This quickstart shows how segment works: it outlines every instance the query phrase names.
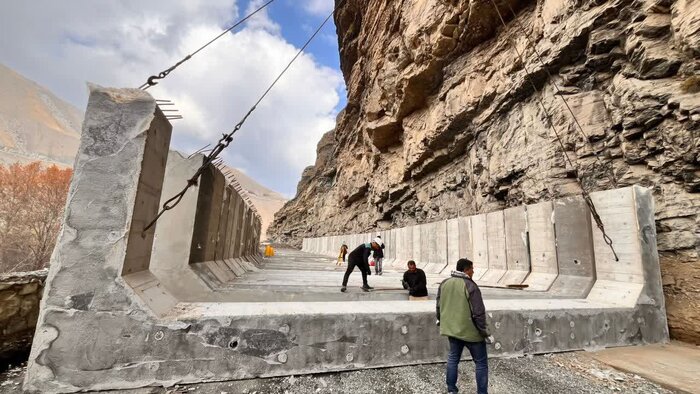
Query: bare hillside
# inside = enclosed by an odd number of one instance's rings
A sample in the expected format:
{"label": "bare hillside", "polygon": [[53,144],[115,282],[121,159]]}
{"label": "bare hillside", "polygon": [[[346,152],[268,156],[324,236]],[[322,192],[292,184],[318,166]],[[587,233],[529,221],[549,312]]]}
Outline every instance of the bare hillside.
{"label": "bare hillside", "polygon": [[[80,132],[83,116],[81,111],[57,97],[47,89],[24,77],[0,63],[0,164],[22,163],[36,161],[63,166],[72,166],[80,141]],[[288,201],[282,195],[261,185],[237,169],[231,168],[244,190],[248,192],[252,202],[262,217],[262,234],[264,235],[275,214]]]}
{"label": "bare hillside", "polygon": [[248,194],[253,204],[262,218],[262,235],[264,240],[268,228],[274,218],[275,213],[281,209],[288,200],[280,194],[261,185],[241,171],[232,167],[231,169],[234,175],[242,187]]}
{"label": "bare hillside", "polygon": [[76,108],[62,100],[46,89],[27,79],[0,63],[0,134],[0,164],[18,162],[41,161],[66,166],[72,166],[74,157],[79,145],[80,131],[83,114]]}

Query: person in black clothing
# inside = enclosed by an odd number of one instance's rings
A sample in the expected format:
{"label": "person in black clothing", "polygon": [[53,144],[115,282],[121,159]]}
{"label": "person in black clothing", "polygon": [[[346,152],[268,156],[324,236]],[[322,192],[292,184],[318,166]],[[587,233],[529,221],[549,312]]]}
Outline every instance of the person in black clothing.
{"label": "person in black clothing", "polygon": [[373,251],[373,255],[375,263],[375,273],[378,275],[382,275],[383,271],[383,266],[384,252],[385,246],[382,239],[381,241],[381,235],[377,235],[376,240],[380,241],[380,248]]}
{"label": "person in black clothing", "polygon": [[422,269],[417,269],[415,261],[411,260],[407,262],[408,270],[404,274],[402,282],[404,288],[409,290],[409,297],[423,298],[428,296],[427,285],[427,281],[425,273]]}
{"label": "person in black clothing", "polygon": [[356,266],[360,269],[362,276],[363,283],[362,290],[366,292],[372,289],[374,289],[367,284],[367,274],[370,270],[369,265],[369,258],[372,252],[381,248],[380,244],[382,240],[378,239],[374,239],[371,243],[365,243],[360,245],[348,255],[348,266],[343,279],[341,290],[341,292],[345,292],[347,289],[347,283],[350,275]]}

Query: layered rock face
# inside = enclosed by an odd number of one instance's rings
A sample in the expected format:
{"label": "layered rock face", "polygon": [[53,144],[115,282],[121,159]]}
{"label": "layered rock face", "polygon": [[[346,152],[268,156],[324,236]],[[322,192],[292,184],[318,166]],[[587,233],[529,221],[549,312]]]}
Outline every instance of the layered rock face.
{"label": "layered rock face", "polygon": [[524,1],[502,0],[421,0],[403,1],[359,0],[344,3],[335,15],[340,41],[341,65],[348,88],[348,105],[338,118],[337,127],[320,140],[316,165],[305,170],[296,195],[278,214],[270,231],[278,240],[299,246],[303,237],[362,232],[484,212],[580,193],[583,188],[592,191],[637,184],[654,189],[657,227],[670,328],[674,337],[700,343],[700,77],[700,0],[611,1],[553,0]]}

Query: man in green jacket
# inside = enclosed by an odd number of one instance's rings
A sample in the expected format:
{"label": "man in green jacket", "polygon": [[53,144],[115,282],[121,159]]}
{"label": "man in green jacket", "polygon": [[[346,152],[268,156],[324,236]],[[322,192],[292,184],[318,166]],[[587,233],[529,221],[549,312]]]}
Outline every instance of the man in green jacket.
{"label": "man in green jacket", "polygon": [[449,393],[458,393],[457,382],[458,365],[464,346],[468,349],[475,364],[477,389],[477,394],[488,394],[488,369],[486,341],[490,335],[486,323],[486,314],[480,290],[476,284],[471,278],[473,274],[473,262],[467,259],[460,259],[457,263],[456,271],[452,272],[450,278],[446,279],[441,283],[438,291],[436,305],[437,323],[440,327],[440,334],[448,337],[450,350],[448,355],[446,375],[446,381]]}

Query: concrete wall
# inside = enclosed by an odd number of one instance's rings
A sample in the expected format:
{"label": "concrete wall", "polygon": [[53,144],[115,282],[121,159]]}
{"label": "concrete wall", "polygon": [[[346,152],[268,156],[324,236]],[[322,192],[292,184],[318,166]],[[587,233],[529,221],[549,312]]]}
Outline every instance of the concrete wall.
{"label": "concrete wall", "polygon": [[[634,199],[645,194],[643,188],[627,188],[593,194],[599,214],[609,223],[606,229],[611,236],[619,256],[626,259],[626,265],[615,261],[608,246],[596,235],[600,230],[595,227],[585,201],[579,196],[471,216],[384,231],[393,240],[388,244],[387,254],[395,257],[391,268],[403,269],[407,260],[414,260],[428,273],[447,275],[460,257],[466,257],[475,262],[475,280],[483,286],[527,285],[527,291],[547,292],[555,297],[586,298],[595,286],[595,293],[605,299],[606,290],[615,287],[629,289],[627,304],[635,302],[634,294],[638,294],[642,284],[643,267],[628,256],[640,254],[636,234],[630,212],[640,203]],[[305,239],[303,243],[303,251],[331,256],[337,255],[338,242],[326,240],[345,239],[360,241],[355,234]]]}
{"label": "concrete wall", "polygon": [[39,303],[41,299],[47,274],[46,270],[32,272],[1,274],[0,279],[0,360],[12,358],[17,352],[24,352],[30,347],[39,314]]}
{"label": "concrete wall", "polygon": [[[241,192],[235,188],[236,181],[230,173],[224,174],[218,167],[210,166],[202,180],[187,193],[175,209],[159,219],[155,232],[155,239],[149,268],[160,280],[170,293],[176,293],[180,299],[216,300],[215,294],[211,292],[212,287],[218,287],[257,269],[258,262],[261,219],[251,204],[241,197]],[[176,151],[169,151],[160,206],[180,191],[201,165],[204,159],[203,154],[187,157]]]}
{"label": "concrete wall", "polygon": [[[163,180],[145,173],[153,154],[165,164],[168,152],[163,134],[170,131],[152,97],[141,90],[92,87],[63,226],[52,259],[28,366],[25,390],[55,393],[130,388],[196,382],[324,372],[444,361],[447,341],[438,334],[433,303],[404,301],[330,302],[199,302],[183,300],[178,292],[172,292],[150,268],[134,271],[150,262],[144,257],[152,253],[154,237],[142,236],[140,224],[151,218],[145,215],[158,208]],[[497,342],[489,347],[490,355],[515,355],[656,342],[668,340],[657,253],[653,203],[648,190],[636,187],[594,194],[606,225],[619,228],[612,231],[613,241],[620,243],[620,261],[613,264],[600,244],[598,229],[590,229],[591,249],[600,266],[593,264],[595,276],[602,279],[587,296],[574,299],[558,298],[529,299],[525,291],[510,299],[486,300],[488,319]],[[412,252],[428,260],[427,267],[448,263],[450,223],[440,222],[425,228],[446,228],[445,253],[441,235],[413,229],[410,240],[420,233],[421,248]],[[350,245],[370,240],[375,233],[305,241],[307,248],[330,253],[341,237]],[[508,272],[508,241],[488,246],[496,234],[485,237],[487,253],[504,253]],[[227,232],[244,251],[254,249],[248,238]],[[217,275],[236,274],[227,258]],[[242,223],[253,223],[252,215],[238,208]],[[202,253],[217,253],[216,245],[207,244]],[[476,237],[463,237],[459,230],[460,240],[472,239],[472,251],[478,243]],[[225,207],[226,193],[213,208]],[[471,235],[477,235],[478,227],[471,221]],[[585,256],[589,245],[585,241],[580,256]],[[491,259],[479,263],[491,269]],[[158,147],[148,148],[148,144],[158,140]],[[219,230],[208,220],[206,228]],[[202,242],[214,240],[210,233]],[[423,245],[437,250],[423,251]],[[568,275],[580,274],[572,268]],[[500,254],[495,262],[502,265]]]}
{"label": "concrete wall", "polygon": [[260,216],[250,202],[243,195],[235,178],[212,165],[202,175],[198,193],[195,218],[193,225],[189,256],[189,262],[211,289],[221,287],[257,268],[258,261],[262,222]]}
{"label": "concrete wall", "polygon": [[[143,232],[144,228],[172,192],[181,188],[201,161],[201,156],[189,159],[168,150],[171,127],[151,96],[142,91],[133,89],[110,89],[92,86],[63,225],[53,254],[28,368],[26,387],[30,390],[44,392],[71,392],[83,387],[118,387],[108,376],[88,378],[96,368],[119,368],[126,352],[143,359],[153,356],[156,352],[142,353],[143,343],[131,330],[130,323],[138,321],[139,330],[146,332],[188,297],[212,290],[209,282],[193,265],[205,266],[200,271],[212,272],[216,263],[218,279],[257,268],[234,259],[248,256],[257,265],[260,219],[252,209],[242,202],[229,179],[216,168],[210,168],[209,177],[183,199],[181,205],[165,214],[153,229]],[[191,248],[197,235],[198,218],[210,212],[201,248]],[[212,257],[214,262],[192,258],[193,251],[204,258]],[[156,341],[163,339],[155,333],[150,338]]]}
{"label": "concrete wall", "polygon": [[[444,221],[392,230],[398,235],[396,268],[403,267],[402,262],[411,259],[419,261],[427,256],[432,262],[424,266],[428,272],[447,274],[450,270],[433,268],[437,261],[451,268],[459,257],[468,257],[475,262],[475,280],[482,286],[505,286],[513,284],[526,284],[528,292],[542,292],[554,298],[576,299],[566,308],[577,308],[577,300],[595,304],[600,308],[629,308],[639,315],[628,317],[643,322],[648,318],[654,321],[654,328],[664,339],[668,336],[658,257],[654,219],[654,203],[649,190],[637,186],[620,189],[593,193],[591,197],[612,241],[616,256],[605,241],[601,230],[595,226],[589,210],[582,197],[569,197],[558,200],[467,217],[454,219],[446,224],[447,253],[442,255],[443,245],[439,229],[443,227]],[[306,239],[304,245],[316,244],[318,239]],[[608,331],[610,325],[604,325],[603,330]],[[453,242],[459,242],[458,248],[454,248]],[[436,249],[426,253],[426,248]]]}

